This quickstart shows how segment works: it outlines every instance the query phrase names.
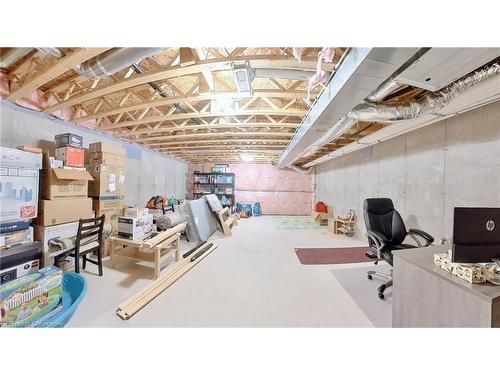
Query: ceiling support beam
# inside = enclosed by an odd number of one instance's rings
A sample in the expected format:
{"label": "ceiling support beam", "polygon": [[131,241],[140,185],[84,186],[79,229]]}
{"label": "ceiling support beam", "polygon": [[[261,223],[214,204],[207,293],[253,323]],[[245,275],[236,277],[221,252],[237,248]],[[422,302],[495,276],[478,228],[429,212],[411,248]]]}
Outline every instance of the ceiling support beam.
{"label": "ceiling support beam", "polygon": [[13,102],[30,94],[40,87],[56,78],[62,74],[72,69],[77,65],[84,62],[108,50],[110,48],[90,48],[88,49],[80,48],[64,57],[49,64],[49,65],[44,71],[37,74],[26,82],[12,91],[7,97],[6,99]]}
{"label": "ceiling support beam", "polygon": [[[221,58],[202,61],[197,64],[183,67],[179,66],[165,68],[149,71],[139,75],[119,80],[114,83],[101,88],[97,88],[81,94],[75,95],[66,100],[45,109],[44,113],[51,113],[73,105],[80,104],[112,93],[152,82],[201,73],[204,69],[208,69],[212,71],[225,70],[229,70],[231,62],[242,63],[248,61],[253,68],[272,67],[311,70],[315,69],[316,59],[303,60],[299,62],[286,56],[272,55],[254,55],[252,56],[243,56],[231,58]],[[333,69],[334,64],[324,64],[325,69]]]}

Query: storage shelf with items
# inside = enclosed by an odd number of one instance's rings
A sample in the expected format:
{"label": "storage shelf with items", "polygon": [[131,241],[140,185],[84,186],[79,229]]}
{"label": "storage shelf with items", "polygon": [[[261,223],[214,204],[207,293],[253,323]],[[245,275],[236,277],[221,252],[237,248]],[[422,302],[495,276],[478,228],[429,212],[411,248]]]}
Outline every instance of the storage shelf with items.
{"label": "storage shelf with items", "polygon": [[194,177],[193,182],[194,188],[193,190],[194,198],[197,199],[206,194],[214,194],[219,197],[223,206],[234,207],[235,177],[234,173],[224,173],[214,172],[210,173],[206,172],[194,172]]}

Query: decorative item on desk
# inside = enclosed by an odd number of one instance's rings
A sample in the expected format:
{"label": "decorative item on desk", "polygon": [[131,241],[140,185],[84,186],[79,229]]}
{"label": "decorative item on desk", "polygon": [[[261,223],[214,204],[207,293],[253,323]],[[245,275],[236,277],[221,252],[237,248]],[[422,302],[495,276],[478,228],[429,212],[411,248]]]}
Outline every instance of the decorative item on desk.
{"label": "decorative item on desk", "polygon": [[451,254],[447,253],[442,253],[440,254],[434,254],[434,263],[439,267],[444,270],[453,274],[469,282],[474,284],[483,283],[487,281],[487,276],[488,270],[486,266],[482,264],[471,264],[455,263],[451,262]]}

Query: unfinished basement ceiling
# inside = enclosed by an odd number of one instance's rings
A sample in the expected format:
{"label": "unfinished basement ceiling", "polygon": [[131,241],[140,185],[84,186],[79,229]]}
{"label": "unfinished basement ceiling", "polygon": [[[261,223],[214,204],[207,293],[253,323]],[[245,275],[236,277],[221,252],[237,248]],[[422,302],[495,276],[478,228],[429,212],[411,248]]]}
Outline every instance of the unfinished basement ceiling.
{"label": "unfinished basement ceiling", "polygon": [[[123,60],[107,66],[104,62],[120,49],[96,48],[20,49],[4,48],[0,51],[2,62],[2,98],[109,134],[117,138],[165,153],[187,161],[198,162],[240,162],[243,154],[252,155],[254,162],[275,163],[325,86],[320,84],[308,91],[308,80],[316,73],[318,58],[321,48],[304,48],[299,60],[291,47],[267,48],[176,48],[150,49],[148,56],[138,61],[126,61],[124,55],[137,56],[141,51],[120,51]],[[347,52],[348,48],[334,48],[333,61],[320,63],[319,68],[325,78],[331,75]],[[97,74],[89,69],[97,55],[111,74]],[[249,80],[251,89],[245,88],[245,79]],[[243,79],[238,86],[236,78]]]}

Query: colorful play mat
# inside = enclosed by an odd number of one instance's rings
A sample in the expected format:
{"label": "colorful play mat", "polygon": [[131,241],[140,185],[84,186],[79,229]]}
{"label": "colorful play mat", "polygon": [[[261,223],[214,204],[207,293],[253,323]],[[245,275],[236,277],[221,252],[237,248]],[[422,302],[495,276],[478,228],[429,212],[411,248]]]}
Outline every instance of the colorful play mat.
{"label": "colorful play mat", "polygon": [[278,217],[274,219],[274,224],[276,229],[325,229],[317,224],[309,217]]}

